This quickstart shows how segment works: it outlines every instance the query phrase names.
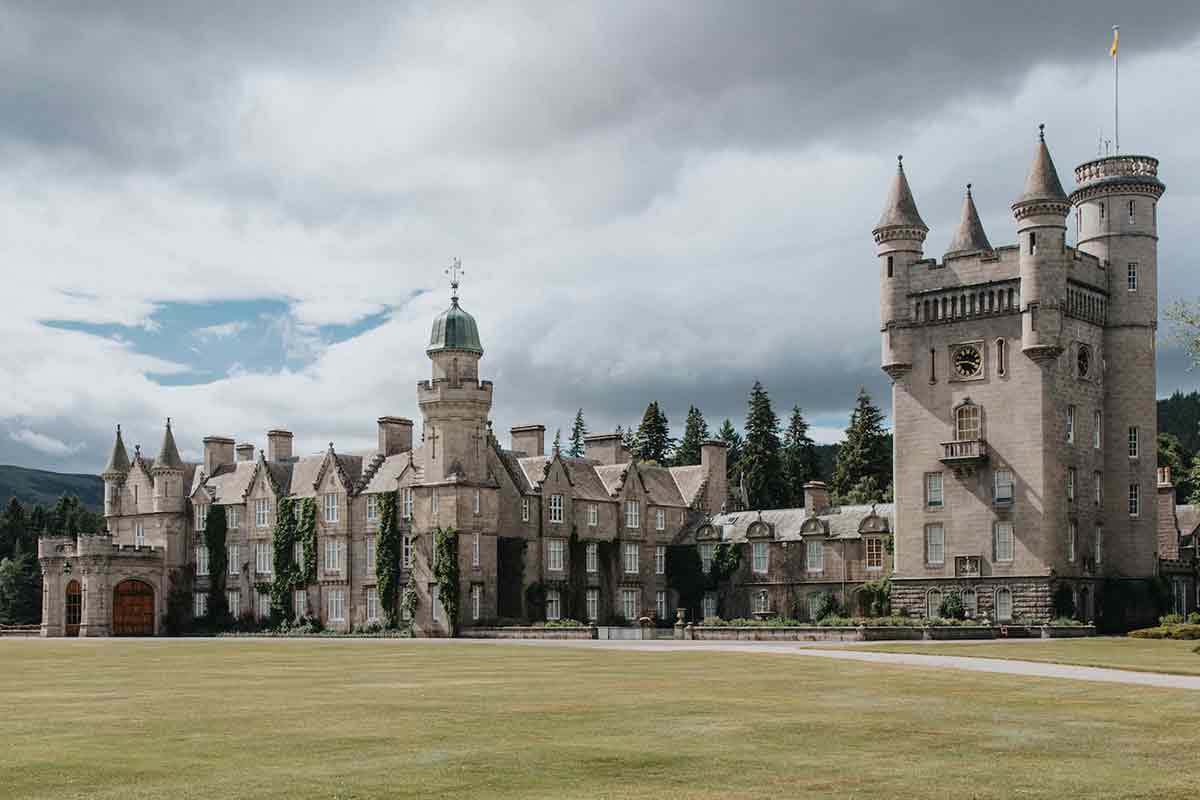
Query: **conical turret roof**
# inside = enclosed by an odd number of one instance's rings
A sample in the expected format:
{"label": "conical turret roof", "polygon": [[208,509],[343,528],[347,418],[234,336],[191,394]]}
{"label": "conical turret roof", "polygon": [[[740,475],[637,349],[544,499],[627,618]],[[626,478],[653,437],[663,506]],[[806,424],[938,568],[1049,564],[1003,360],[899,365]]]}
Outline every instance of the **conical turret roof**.
{"label": "conical turret roof", "polygon": [[102,474],[122,474],[127,473],[130,467],[130,461],[125,447],[123,443],[120,426],[118,424],[116,434],[116,438],[107,464],[104,469]]}
{"label": "conical turret roof", "polygon": [[183,465],[172,432],[169,417],[165,429],[162,443],[154,464],[155,468],[182,469]]}
{"label": "conical turret roof", "polygon": [[902,165],[902,156],[898,156],[898,162],[897,171],[892,181],[886,205],[876,226],[876,230],[891,227],[919,227],[927,232],[928,228],[923,221],[918,211]]}
{"label": "conical turret roof", "polygon": [[1023,192],[1014,205],[1019,205],[1031,202],[1054,202],[1069,203],[1068,198],[1063,189],[1044,139],[1044,125],[1039,125],[1039,141],[1032,166],[1026,180]]}
{"label": "conical turret roof", "polygon": [[960,221],[959,225],[945,255],[982,251],[991,251],[992,248],[984,230],[972,196],[971,184],[968,184]]}

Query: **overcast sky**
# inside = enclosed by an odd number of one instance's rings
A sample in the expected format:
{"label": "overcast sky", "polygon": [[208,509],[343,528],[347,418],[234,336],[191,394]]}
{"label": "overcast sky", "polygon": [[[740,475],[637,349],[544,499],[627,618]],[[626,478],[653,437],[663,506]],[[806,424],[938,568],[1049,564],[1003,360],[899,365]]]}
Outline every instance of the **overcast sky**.
{"label": "overcast sky", "polygon": [[[1157,155],[1168,191],[1160,208],[1160,300],[1200,295],[1188,234],[1199,217],[1200,2],[708,3],[456,3],[0,3],[0,286],[0,463],[94,472],[102,467],[117,423],[154,455],[164,416],[172,416],[184,455],[196,458],[203,435],[229,435],[261,445],[270,426],[294,429],[299,452],[371,447],[379,414],[418,417],[414,383],[430,371],[424,351],[432,318],[448,304],[443,269],[454,256],[464,261],[463,306],[477,318],[485,348],[482,375],[495,381],[495,429],[533,422],[566,429],[579,406],[595,432],[638,421],[647,402],[658,399],[679,434],[688,404],[700,406],[714,429],[727,415],[740,424],[753,380],[765,383],[780,415],[798,402],[824,442],[838,439],[859,384],[890,413],[890,388],[879,364],[877,269],[871,236],[899,152],[930,229],[925,254],[940,257],[951,236],[969,180],[993,245],[1014,241],[1012,214],[1042,121],[1064,185],[1112,131],[1111,25],[1121,24],[1122,150]],[[1164,340],[1157,391],[1198,388],[1200,379]]]}

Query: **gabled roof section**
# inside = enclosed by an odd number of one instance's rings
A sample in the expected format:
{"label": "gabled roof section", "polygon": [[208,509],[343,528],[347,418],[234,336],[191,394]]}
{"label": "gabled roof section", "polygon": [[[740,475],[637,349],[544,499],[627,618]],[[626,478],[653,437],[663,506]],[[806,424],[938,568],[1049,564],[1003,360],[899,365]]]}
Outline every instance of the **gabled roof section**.
{"label": "gabled roof section", "polygon": [[328,449],[320,461],[312,486],[314,493],[324,478],[327,470],[334,469],[343,488],[348,493],[352,493],[355,488],[356,478],[362,474],[362,457],[350,455],[341,456],[336,453],[331,441]]}
{"label": "gabled roof section", "polygon": [[629,470],[633,462],[621,463],[623,464],[602,465],[595,467],[595,471],[610,498],[618,496],[622,490]]}
{"label": "gabled roof section", "polygon": [[894,504],[879,504],[875,506],[859,505],[835,507],[828,513],[812,516],[803,508],[779,509],[732,512],[713,516],[708,523],[720,529],[723,540],[737,542],[746,541],[749,527],[760,520],[774,528],[775,539],[785,541],[802,539],[806,532],[811,535],[818,530],[818,526],[805,523],[820,522],[819,530],[831,538],[846,539],[860,539],[864,532],[884,532],[884,528],[890,531],[894,508]]}
{"label": "gabled roof section", "polygon": [[243,504],[252,487],[260,469],[259,464],[253,461],[243,461],[232,464],[223,465],[214,470],[214,474],[206,479],[205,486],[216,502],[221,505]]}
{"label": "gabled roof section", "polygon": [[668,469],[685,504],[689,507],[695,507],[702,498],[707,483],[708,475],[703,466],[699,465],[672,467]]}
{"label": "gabled roof section", "polygon": [[512,451],[501,449],[497,444],[493,448],[495,454],[518,491],[523,494],[531,494],[536,492],[536,486],[532,483],[522,467],[519,457]]}
{"label": "gabled roof section", "polygon": [[1196,505],[1176,505],[1176,516],[1180,532],[1182,536],[1187,536],[1196,532],[1197,528],[1200,528],[1200,506]]}
{"label": "gabled roof section", "polygon": [[377,467],[373,470],[363,486],[360,492],[371,494],[378,494],[397,490],[400,478],[411,465],[408,451],[383,458]]}
{"label": "gabled roof section", "polygon": [[638,472],[651,504],[663,506],[685,507],[689,505],[685,500],[669,468],[661,466],[643,464],[638,466]]}
{"label": "gabled roof section", "polygon": [[158,469],[183,469],[183,463],[174,439],[171,427],[170,418],[168,418],[166,424],[160,449],[153,466]]}

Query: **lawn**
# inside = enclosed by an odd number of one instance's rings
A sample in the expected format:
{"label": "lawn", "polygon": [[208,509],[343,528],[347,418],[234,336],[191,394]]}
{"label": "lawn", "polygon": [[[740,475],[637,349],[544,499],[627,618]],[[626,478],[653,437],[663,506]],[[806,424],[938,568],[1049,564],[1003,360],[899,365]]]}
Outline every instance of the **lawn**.
{"label": "lawn", "polygon": [[1099,637],[1095,638],[998,642],[964,642],[894,643],[856,646],[852,649],[927,654],[1008,659],[1186,675],[1200,675],[1200,654],[1194,652],[1200,645],[1200,641],[1151,640],[1117,637]]}
{"label": "lawn", "polygon": [[727,653],[654,653],[509,645],[396,641],[240,641],[0,640],[0,730],[3,797],[181,798],[568,797],[766,798],[771,797],[1191,797],[1200,769],[1181,740],[1200,717],[1200,692],[891,667],[782,655]]}

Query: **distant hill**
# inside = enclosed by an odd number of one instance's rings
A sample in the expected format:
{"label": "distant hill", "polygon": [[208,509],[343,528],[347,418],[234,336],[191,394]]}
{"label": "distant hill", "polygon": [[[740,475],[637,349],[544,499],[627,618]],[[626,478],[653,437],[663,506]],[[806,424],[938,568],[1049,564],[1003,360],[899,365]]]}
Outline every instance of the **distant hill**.
{"label": "distant hill", "polygon": [[0,465],[0,504],[7,505],[13,496],[25,506],[40,505],[51,508],[63,494],[78,496],[83,505],[94,512],[102,510],[104,487],[102,479],[94,475],[58,473],[9,465]]}

